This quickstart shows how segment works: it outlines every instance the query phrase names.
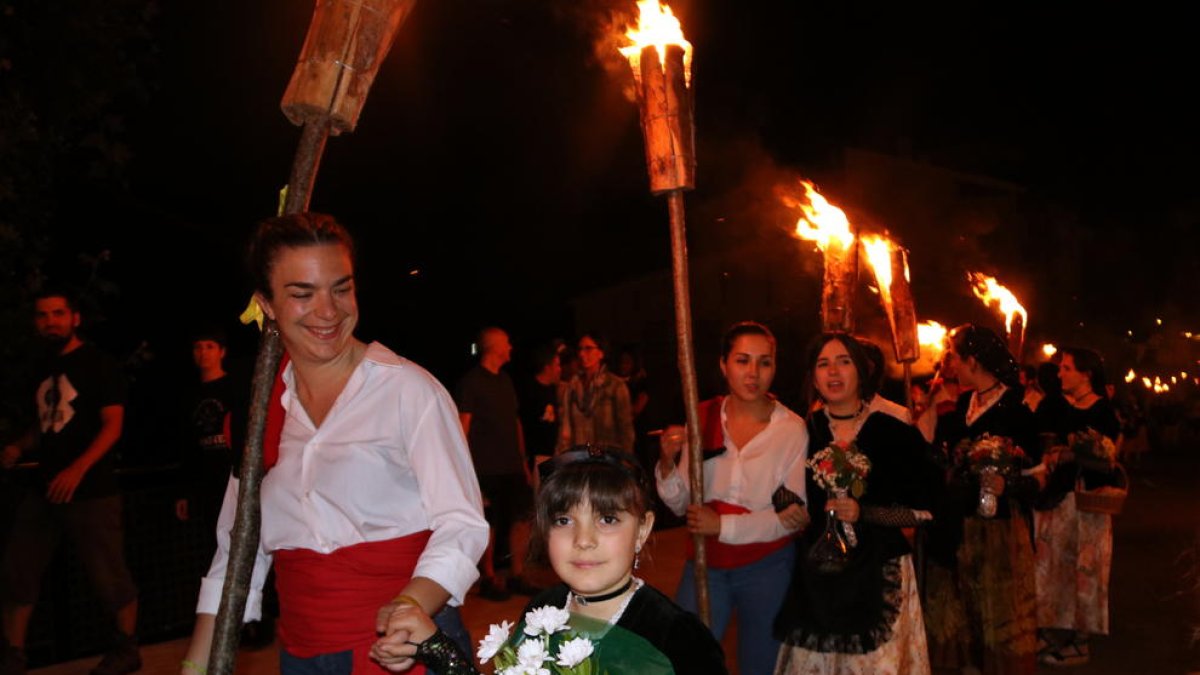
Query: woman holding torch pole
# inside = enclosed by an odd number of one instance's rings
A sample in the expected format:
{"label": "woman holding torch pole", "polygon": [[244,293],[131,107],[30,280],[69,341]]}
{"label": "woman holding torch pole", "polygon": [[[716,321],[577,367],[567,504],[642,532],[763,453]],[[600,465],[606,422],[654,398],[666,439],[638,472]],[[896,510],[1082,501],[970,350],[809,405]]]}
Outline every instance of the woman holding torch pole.
{"label": "woman holding torch pole", "polygon": [[[252,621],[260,611],[262,585],[273,558],[280,601],[281,671],[287,675],[385,672],[367,656],[393,609],[413,604],[433,615],[446,603],[459,604],[477,576],[476,564],[487,542],[488,526],[482,515],[480,494],[455,407],[445,390],[428,372],[377,343],[365,344],[353,335],[358,320],[352,243],[346,231],[328,215],[302,213],[268,220],[260,225],[249,251],[258,304],[277,324],[289,360],[273,394],[263,461],[269,469],[262,483],[262,530],[245,617]],[[218,551],[201,588],[195,631],[182,670],[189,675],[204,675],[229,552],[238,481],[232,478],[218,522]],[[385,637],[405,641],[405,634]]]}
{"label": "woman holding torch pole", "polygon": [[[780,643],[772,636],[772,621],[781,604],[794,559],[793,537],[809,520],[803,504],[807,435],[803,420],[768,393],[776,370],[776,339],[767,327],[751,321],[733,325],[724,335],[720,365],[730,393],[703,403],[700,410],[705,504],[689,507],[690,487],[684,472],[688,464],[683,426],[669,426],[663,433],[660,458],[655,472],[658,492],[666,506],[679,515],[686,513],[689,532],[706,536],[712,633],[720,640],[735,609],[738,617],[738,672],[742,675],[771,674]],[[675,599],[685,610],[697,611],[693,561],[688,560]]]}

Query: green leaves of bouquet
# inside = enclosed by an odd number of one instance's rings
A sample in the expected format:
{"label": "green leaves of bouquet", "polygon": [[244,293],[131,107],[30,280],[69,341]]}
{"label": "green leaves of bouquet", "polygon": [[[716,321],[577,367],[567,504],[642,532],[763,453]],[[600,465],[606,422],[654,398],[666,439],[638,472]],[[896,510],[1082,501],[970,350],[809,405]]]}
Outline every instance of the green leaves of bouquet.
{"label": "green leaves of bouquet", "polygon": [[480,641],[477,656],[482,664],[492,661],[496,675],[602,675],[592,656],[596,646],[586,637],[579,635],[567,625],[571,614],[568,610],[547,605],[527,612],[525,616],[523,633],[510,637],[513,624],[507,621],[490,626],[488,635]]}
{"label": "green leaves of bouquet", "polygon": [[865,479],[870,470],[870,462],[866,455],[860,452],[853,441],[848,443],[836,441],[820,451],[807,461],[807,465],[813,470],[815,481],[823,488],[832,494],[840,490],[845,490],[856,499],[860,498],[865,490]]}

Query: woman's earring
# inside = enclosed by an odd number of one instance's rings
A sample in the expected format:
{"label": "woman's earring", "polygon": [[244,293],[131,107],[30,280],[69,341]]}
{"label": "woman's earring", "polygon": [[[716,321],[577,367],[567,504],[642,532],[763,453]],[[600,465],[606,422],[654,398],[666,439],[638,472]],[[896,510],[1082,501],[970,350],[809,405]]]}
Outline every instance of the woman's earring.
{"label": "woman's earring", "polygon": [[640,553],[641,547],[637,546],[635,549],[635,557],[633,563],[633,569],[636,570],[640,567]]}

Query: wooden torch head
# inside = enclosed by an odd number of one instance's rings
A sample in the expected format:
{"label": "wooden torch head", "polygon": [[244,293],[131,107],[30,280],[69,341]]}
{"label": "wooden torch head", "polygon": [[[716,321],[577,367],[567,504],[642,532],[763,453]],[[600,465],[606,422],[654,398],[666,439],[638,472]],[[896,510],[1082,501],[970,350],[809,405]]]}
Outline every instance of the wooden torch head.
{"label": "wooden torch head", "polygon": [[856,236],[848,247],[839,241],[832,241],[824,250],[824,277],[822,291],[822,329],[826,332],[840,332],[853,333],[855,326],[853,311],[853,304],[858,274],[858,252],[859,242]]}
{"label": "wooden torch head", "polygon": [[388,52],[401,25],[415,4],[415,0],[318,0],[299,60],[280,105],[288,119],[296,125],[329,119],[331,133],[338,134],[344,131],[353,131],[378,69]]}
{"label": "wooden torch head", "polygon": [[693,112],[693,93],[686,78],[684,63],[684,49],[677,45],[667,45],[665,63],[661,61],[656,46],[642,48],[638,71],[635,75],[651,191],[655,194],[694,187],[696,166]]}
{"label": "wooden torch head", "polygon": [[893,337],[893,345],[897,361],[903,363],[916,361],[920,357],[918,331],[918,324],[914,300],[910,284],[906,250],[899,246],[893,246],[889,249],[892,277],[890,297],[891,303],[890,319]]}

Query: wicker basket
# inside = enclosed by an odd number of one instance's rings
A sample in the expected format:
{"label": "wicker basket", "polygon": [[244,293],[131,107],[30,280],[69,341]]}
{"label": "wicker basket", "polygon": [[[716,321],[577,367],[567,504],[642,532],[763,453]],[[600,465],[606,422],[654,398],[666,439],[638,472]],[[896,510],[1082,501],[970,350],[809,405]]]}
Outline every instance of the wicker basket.
{"label": "wicker basket", "polygon": [[1129,482],[1127,474],[1123,466],[1117,463],[1116,469],[1119,480],[1119,486],[1109,486],[1088,490],[1084,489],[1081,480],[1077,485],[1075,492],[1076,502],[1076,507],[1079,511],[1112,515],[1121,513],[1129,491]]}

